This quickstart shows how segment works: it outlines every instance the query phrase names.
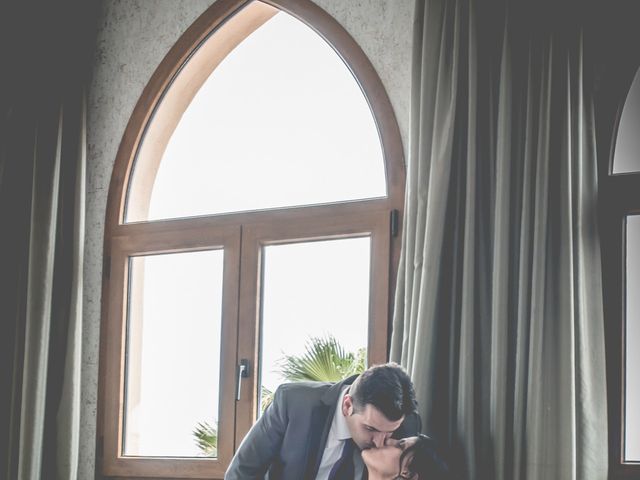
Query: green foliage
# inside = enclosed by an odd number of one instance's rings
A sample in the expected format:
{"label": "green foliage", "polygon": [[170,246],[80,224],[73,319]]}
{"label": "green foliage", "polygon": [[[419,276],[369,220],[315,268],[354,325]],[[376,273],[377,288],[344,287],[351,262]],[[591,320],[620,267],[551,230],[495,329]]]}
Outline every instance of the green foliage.
{"label": "green foliage", "polygon": [[261,410],[263,413],[266,409],[271,403],[273,399],[274,392],[264,386],[262,386],[261,395]]}
{"label": "green foliage", "polygon": [[207,422],[199,422],[193,433],[197,445],[204,456],[215,457],[217,456],[217,428],[211,425]]}
{"label": "green foliage", "polygon": [[354,374],[358,374],[364,371],[366,350],[363,348],[354,353],[346,351],[331,334],[323,338],[313,337],[306,344],[306,352],[300,356],[292,355],[286,355],[278,364],[280,372],[284,379],[290,382],[303,381],[315,381],[336,382]]}

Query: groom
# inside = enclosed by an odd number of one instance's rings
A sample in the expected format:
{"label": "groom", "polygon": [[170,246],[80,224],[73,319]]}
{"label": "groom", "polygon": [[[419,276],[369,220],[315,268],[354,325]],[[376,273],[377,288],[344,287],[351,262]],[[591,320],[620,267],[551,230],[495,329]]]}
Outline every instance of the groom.
{"label": "groom", "polygon": [[304,382],[281,385],[276,391],[272,403],[244,438],[225,475],[225,480],[263,479],[268,470],[270,480],[346,480],[361,479],[364,467],[360,455],[362,449],[381,447],[390,436],[398,438],[415,435],[420,431],[420,419],[416,412],[415,393],[410,378],[398,364],[390,363],[371,367],[360,375],[348,378],[338,383]]}

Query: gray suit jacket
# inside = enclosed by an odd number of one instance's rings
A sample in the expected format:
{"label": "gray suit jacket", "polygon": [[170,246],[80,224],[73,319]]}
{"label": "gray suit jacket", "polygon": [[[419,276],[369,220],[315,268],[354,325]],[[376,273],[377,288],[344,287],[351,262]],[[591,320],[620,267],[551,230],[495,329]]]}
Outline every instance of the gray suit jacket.
{"label": "gray suit jacket", "polygon": [[[225,480],[244,480],[264,478],[268,470],[268,480],[314,480],[317,473],[342,387],[351,384],[357,376],[353,376],[338,383],[304,382],[281,385],[275,392],[273,402],[244,438],[225,475]],[[399,438],[417,434],[420,429],[420,420],[418,415],[409,415],[393,436]]]}

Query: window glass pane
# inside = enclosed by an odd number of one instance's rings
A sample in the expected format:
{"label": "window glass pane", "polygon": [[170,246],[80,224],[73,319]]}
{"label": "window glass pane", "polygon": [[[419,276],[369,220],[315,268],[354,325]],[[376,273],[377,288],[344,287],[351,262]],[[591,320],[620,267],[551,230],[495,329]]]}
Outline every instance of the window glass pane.
{"label": "window glass pane", "polygon": [[[138,221],[338,202],[386,196],[386,184],[382,149],[376,125],[367,101],[350,71],[329,44],[302,22],[283,12],[279,12],[241,42],[215,69],[197,93],[182,116],[166,147],[153,186],[144,186],[145,169],[134,170],[131,198],[146,188],[151,192],[148,212],[127,208],[127,221]],[[156,147],[143,142],[141,152]]]}
{"label": "window glass pane", "polygon": [[640,367],[640,317],[640,216],[627,216],[626,260],[626,363],[625,370],[626,374],[625,423],[625,441],[624,456],[626,461],[640,462]]}
{"label": "window glass pane", "polygon": [[613,165],[613,174],[636,172],[640,172],[640,70],[636,74],[624,105],[619,125],[615,149]]}
{"label": "window glass pane", "polygon": [[263,251],[263,284],[261,348],[261,393],[263,400],[281,383],[296,380],[285,374],[285,356],[300,358],[308,352],[313,338],[328,340],[332,337],[343,348],[343,355],[331,358],[315,369],[304,368],[300,370],[319,375],[313,379],[336,381],[352,373],[352,369],[362,368],[365,362],[368,334],[370,267],[370,237],[290,244],[265,247]]}
{"label": "window glass pane", "polygon": [[125,387],[124,454],[131,456],[216,456],[215,448],[198,447],[195,432],[200,427],[214,432],[217,428],[219,397],[221,311],[223,267],[223,250],[134,257],[130,258],[130,287],[128,311],[126,368]]}

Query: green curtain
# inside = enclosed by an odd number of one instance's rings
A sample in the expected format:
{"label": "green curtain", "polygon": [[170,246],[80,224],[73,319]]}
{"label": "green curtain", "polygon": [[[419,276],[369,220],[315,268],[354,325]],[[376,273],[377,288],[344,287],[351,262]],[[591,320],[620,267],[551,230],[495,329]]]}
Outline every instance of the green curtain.
{"label": "green curtain", "polygon": [[81,343],[82,339],[82,287],[86,144],[86,117],[85,92],[91,64],[95,12],[93,2],[28,5],[8,1],[0,7],[1,37],[0,59],[4,67],[0,106],[2,115],[0,126],[0,296],[2,383],[0,387],[1,418],[0,477],[25,480],[46,479],[76,479],[79,458]]}
{"label": "green curtain", "polygon": [[411,125],[403,244],[396,297],[390,358],[406,366],[415,383],[425,430],[450,449],[452,467],[463,479],[602,480],[607,472],[607,419],[600,249],[596,225],[597,174],[590,66],[586,53],[580,5],[530,1],[418,0],[416,8]]}

